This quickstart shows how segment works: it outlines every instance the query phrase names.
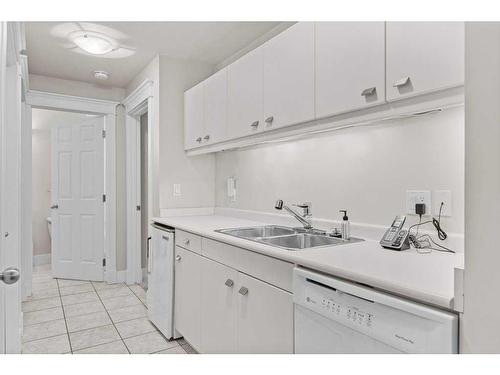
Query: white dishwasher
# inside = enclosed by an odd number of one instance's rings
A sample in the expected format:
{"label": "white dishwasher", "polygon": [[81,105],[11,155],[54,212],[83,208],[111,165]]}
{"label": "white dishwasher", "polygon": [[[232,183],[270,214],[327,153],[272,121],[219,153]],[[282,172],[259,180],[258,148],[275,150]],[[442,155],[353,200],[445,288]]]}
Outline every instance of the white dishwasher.
{"label": "white dishwasher", "polygon": [[301,268],[295,268],[293,281],[295,322],[295,353],[458,353],[458,318],[456,314],[419,304],[343,280]]}

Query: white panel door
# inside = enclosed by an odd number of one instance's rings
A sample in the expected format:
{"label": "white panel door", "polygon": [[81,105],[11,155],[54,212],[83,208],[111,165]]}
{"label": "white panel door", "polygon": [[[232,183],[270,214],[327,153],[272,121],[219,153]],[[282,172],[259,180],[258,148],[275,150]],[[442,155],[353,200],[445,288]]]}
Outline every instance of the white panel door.
{"label": "white panel door", "polygon": [[102,134],[104,123],[104,117],[100,117],[78,124],[67,124],[55,126],[52,130],[52,203],[55,207],[52,211],[52,270],[54,277],[90,280],[103,280],[104,236],[104,141]]}
{"label": "white panel door", "polygon": [[203,145],[220,142],[227,139],[227,69],[222,69],[204,81],[204,112],[205,118],[204,122]]}
{"label": "white panel door", "polygon": [[263,129],[263,121],[262,117],[263,109],[263,52],[262,48],[257,48],[230,65],[228,67],[228,134],[230,138],[237,138],[253,134],[259,132]]}
{"label": "white panel door", "polygon": [[314,91],[314,23],[308,22],[299,22],[275,37],[263,45],[264,107],[265,130],[291,125],[311,120],[315,118]]}
{"label": "white panel door", "polygon": [[316,85],[316,118],[326,117],[336,114],[364,108],[380,104],[385,102],[385,22],[316,22],[316,57],[315,61],[316,71],[315,79]]}
{"label": "white panel door", "polygon": [[227,354],[236,352],[236,328],[237,292],[236,287],[238,272],[231,268],[206,258],[202,258],[201,273],[201,348],[203,353],[214,353]]}
{"label": "white panel door", "polygon": [[204,81],[196,86],[188,90],[184,94],[184,145],[186,150],[201,146],[203,138],[205,116],[204,109]]}
{"label": "white panel door", "polygon": [[292,294],[239,272],[239,280],[237,284],[238,292],[237,341],[237,353],[293,353],[293,307]]}
{"label": "white panel door", "polygon": [[463,85],[464,81],[464,22],[386,22],[386,69],[387,100],[393,100],[439,90]]}

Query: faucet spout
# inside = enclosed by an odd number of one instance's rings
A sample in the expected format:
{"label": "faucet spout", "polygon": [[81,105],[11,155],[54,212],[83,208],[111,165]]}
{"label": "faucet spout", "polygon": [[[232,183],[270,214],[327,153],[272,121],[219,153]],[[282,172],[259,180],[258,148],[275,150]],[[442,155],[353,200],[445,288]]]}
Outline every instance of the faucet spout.
{"label": "faucet spout", "polygon": [[290,208],[288,206],[284,205],[282,200],[277,200],[275,205],[275,209],[280,210],[284,209],[289,213],[302,224],[304,228],[308,230],[313,228],[310,222]]}

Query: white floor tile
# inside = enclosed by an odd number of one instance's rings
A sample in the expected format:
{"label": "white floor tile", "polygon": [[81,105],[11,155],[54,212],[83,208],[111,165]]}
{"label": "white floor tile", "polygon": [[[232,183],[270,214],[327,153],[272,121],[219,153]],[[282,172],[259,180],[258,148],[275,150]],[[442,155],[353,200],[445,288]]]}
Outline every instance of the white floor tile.
{"label": "white floor tile", "polygon": [[176,347],[164,350],[154,353],[155,354],[187,354],[185,350],[184,350],[182,346],[176,346]]}
{"label": "white floor tile", "polygon": [[108,325],[112,323],[106,311],[102,311],[104,312],[99,312],[88,314],[69,317],[66,317],[67,326],[70,333],[78,331]]}
{"label": "white floor tile", "polygon": [[80,350],[74,352],[74,354],[127,354],[129,353],[125,345],[122,340],[96,346]]}
{"label": "white floor tile", "polygon": [[157,332],[152,332],[147,334],[146,334],[129,338],[124,340],[126,345],[132,354],[147,354],[152,353],[171,348],[178,346],[178,343],[175,341],[168,342],[162,335]]}
{"label": "white floor tile", "polygon": [[64,319],[60,319],[31,325],[24,327],[22,340],[25,342],[30,341],[61,335],[67,333],[66,329],[66,325]]}
{"label": "white floor tile", "polygon": [[56,289],[58,288],[57,281],[52,279],[53,280],[43,282],[33,283],[32,286],[32,291],[37,292],[41,290],[48,289]]}
{"label": "white floor tile", "polygon": [[89,283],[85,284],[83,284],[65,287],[60,287],[60,295],[62,296],[75,294],[94,291],[93,286]]}
{"label": "white floor tile", "polygon": [[101,299],[103,300],[120,297],[130,296],[134,296],[134,295],[131,290],[127,287],[123,286],[121,287],[109,289],[98,289],[97,292]]}
{"label": "white floor tile", "polygon": [[97,294],[93,291],[92,292],[88,292],[70,295],[62,296],[62,302],[64,306],[75,304],[78,304],[86,302],[95,302],[99,301]]}
{"label": "white floor tile", "polygon": [[57,279],[57,281],[59,285],[60,288],[68,287],[85,284],[90,284],[90,281],[80,280],[61,279]]}
{"label": "white floor tile", "polygon": [[27,301],[32,301],[40,299],[55,297],[59,297],[59,292],[58,288],[51,288],[49,289],[44,289],[34,292],[33,291],[31,296],[27,297]]}
{"label": "white floor tile", "polygon": [[147,316],[147,309],[142,305],[136,305],[119,309],[109,311],[109,315],[110,315],[112,320],[116,323],[129,320]]}
{"label": "white floor tile", "polygon": [[123,339],[151,332],[155,332],[157,330],[150,321],[146,318],[140,318],[117,323],[115,324],[118,331]]}
{"label": "white floor tile", "polygon": [[106,326],[70,333],[70,338],[72,347],[74,351],[85,348],[98,345],[120,340],[120,337],[117,332],[113,325]]}
{"label": "white floor tile", "polygon": [[70,317],[75,316],[83,315],[98,312],[105,311],[104,307],[100,301],[95,301],[91,302],[80,303],[71,305],[64,305],[63,307],[66,318]]}
{"label": "white floor tile", "polygon": [[33,341],[28,342],[23,344],[22,351],[23,354],[61,354],[70,352],[70,347],[67,333],[59,336]]}
{"label": "white floor tile", "polygon": [[43,310],[32,312],[28,312],[23,314],[23,321],[25,326],[59,319],[63,319],[63,311],[61,307],[54,308]]}
{"label": "white floor tile", "polygon": [[118,309],[130,306],[137,305],[142,305],[141,301],[134,295],[131,295],[127,296],[119,297],[107,299],[102,301],[105,307],[108,311],[111,310]]}
{"label": "white floor tile", "polygon": [[112,284],[105,282],[92,282],[96,290],[107,289],[119,288],[120,287],[126,286],[126,284],[122,283],[112,283]]}
{"label": "white floor tile", "polygon": [[30,312],[42,310],[56,307],[61,305],[61,300],[59,296],[55,297],[53,297],[24,302],[22,304],[22,311],[25,312]]}

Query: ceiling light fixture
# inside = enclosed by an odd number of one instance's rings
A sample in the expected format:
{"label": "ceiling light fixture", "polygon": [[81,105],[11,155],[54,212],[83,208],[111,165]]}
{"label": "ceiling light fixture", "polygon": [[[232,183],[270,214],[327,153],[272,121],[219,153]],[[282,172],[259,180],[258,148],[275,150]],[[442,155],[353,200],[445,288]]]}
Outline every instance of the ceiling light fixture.
{"label": "ceiling light fixture", "polygon": [[98,80],[105,80],[109,79],[110,74],[108,72],[104,71],[94,71],[94,77]]}
{"label": "ceiling light fixture", "polygon": [[108,37],[104,35],[99,33],[81,30],[70,33],[68,37],[74,43],[81,49],[91,54],[98,55],[102,55],[110,52],[117,48],[115,41]]}

